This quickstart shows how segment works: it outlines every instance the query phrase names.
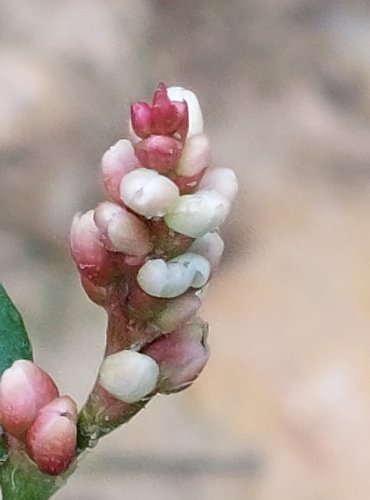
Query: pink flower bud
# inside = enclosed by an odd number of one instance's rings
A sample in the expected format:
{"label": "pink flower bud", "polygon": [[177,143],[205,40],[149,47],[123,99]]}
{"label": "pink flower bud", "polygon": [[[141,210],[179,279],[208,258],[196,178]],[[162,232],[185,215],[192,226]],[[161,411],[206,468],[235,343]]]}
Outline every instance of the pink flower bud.
{"label": "pink flower bud", "polygon": [[191,91],[180,87],[167,87],[167,93],[168,97],[173,101],[184,101],[187,103],[188,117],[188,130],[187,137],[189,138],[195,135],[203,133],[203,117],[201,108],[198,99],[195,94]]}
{"label": "pink flower bud", "polygon": [[164,215],[172,209],[177,203],[179,199],[179,192],[177,187],[171,180],[164,176],[153,170],[143,168],[139,168],[128,174],[123,178],[120,188],[122,201],[135,212],[147,218],[160,217]]}
{"label": "pink flower bud", "polygon": [[161,83],[156,90],[153,97],[152,116],[152,133],[162,135],[172,135],[177,131],[183,119],[184,108],[176,106],[168,97],[165,85]]}
{"label": "pink flower bud", "polygon": [[150,105],[144,102],[138,101],[131,106],[131,120],[132,128],[136,135],[142,138],[145,138],[151,135],[152,131],[152,110]]}
{"label": "pink flower bud", "polygon": [[26,435],[26,448],[29,455],[34,460],[41,471],[47,474],[54,475],[58,475],[64,472],[69,466],[73,458],[76,446],[77,430],[76,426],[77,416],[77,408],[75,402],[67,396],[55,399],[41,409]]}
{"label": "pink flower bud", "polygon": [[188,105],[186,101],[185,100],[180,102],[176,101],[173,101],[173,105],[176,106],[178,113],[180,117],[180,123],[174,136],[178,137],[182,142],[185,142],[188,133],[189,123]]}
{"label": "pink flower bud", "polygon": [[238,189],[238,185],[236,176],[233,170],[226,168],[217,168],[215,169],[209,169],[206,171],[199,184],[199,190],[214,191],[218,192],[220,194],[231,203],[236,196]]}
{"label": "pink flower bud", "polygon": [[163,332],[172,332],[182,326],[194,316],[201,305],[201,300],[193,293],[188,293],[175,299],[168,301],[166,306],[158,315],[155,320],[155,324],[159,326]]}
{"label": "pink flower bud", "polygon": [[105,188],[110,197],[116,202],[120,202],[119,187],[124,175],[136,168],[140,166],[132,144],[129,140],[120,140],[104,153],[102,160],[102,168],[103,180]]}
{"label": "pink flower bud", "polygon": [[156,170],[161,173],[166,173],[171,169],[180,157],[182,146],[180,142],[172,137],[164,135],[153,135],[148,138],[141,141],[135,145],[135,151],[138,159],[142,166]]}
{"label": "pink flower bud", "polygon": [[190,137],[186,142],[181,157],[176,168],[176,175],[190,177],[200,173],[202,171],[208,166],[209,160],[209,154],[210,148],[208,138],[203,134]]}
{"label": "pink flower bud", "polygon": [[32,362],[27,360],[19,360],[14,362],[12,366],[4,371],[0,383],[0,424],[5,430],[17,438],[22,439],[25,432],[32,423],[41,407],[48,403],[59,395],[58,389],[49,375]]}
{"label": "pink flower bud", "polygon": [[102,234],[104,246],[108,250],[116,252],[122,252],[128,255],[137,256],[146,256],[152,249],[152,244],[150,240],[150,233],[145,223],[124,208],[111,202],[101,202],[95,210],[94,220]]}
{"label": "pink flower bud", "polygon": [[99,285],[103,285],[109,283],[111,276],[111,266],[110,257],[100,240],[101,235],[99,230],[94,221],[94,210],[90,210],[84,214],[76,214],[72,223],[70,235],[70,245],[71,253],[81,273],[90,280]]}
{"label": "pink flower bud", "polygon": [[176,392],[186,388],[196,379],[203,369],[207,362],[209,355],[209,350],[206,341],[208,330],[207,324],[198,318],[179,331],[167,334],[160,337],[143,350],[144,353],[152,358],[158,363],[160,374],[158,387],[160,392],[165,393]]}

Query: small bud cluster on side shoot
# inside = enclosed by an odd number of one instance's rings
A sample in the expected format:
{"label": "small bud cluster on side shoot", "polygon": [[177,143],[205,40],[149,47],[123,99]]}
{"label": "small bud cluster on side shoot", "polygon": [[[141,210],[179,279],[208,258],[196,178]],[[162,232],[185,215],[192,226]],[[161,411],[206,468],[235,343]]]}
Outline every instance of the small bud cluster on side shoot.
{"label": "small bud cluster on side shoot", "polygon": [[82,412],[81,431],[89,435],[89,427],[102,435],[127,419],[155,394],[176,392],[190,385],[201,372],[208,359],[207,326],[196,314],[201,304],[201,292],[220,263],[224,247],[219,228],[226,218],[237,192],[237,182],[234,172],[227,168],[209,168],[210,144],[204,132],[202,111],[195,93],[180,87],[166,87],[160,83],[150,103],[139,101],[132,105],[129,127],[130,140],[121,139],[104,154],[102,161],[103,182],[110,201],[101,202],[96,209],[76,216],[72,225],[70,243],[72,255],[80,272],[82,285],[91,300],[105,308],[108,315],[108,323],[106,351],[95,386]]}
{"label": "small bud cluster on side shoot", "polygon": [[17,443],[17,447],[24,448],[42,472],[52,475],[58,475],[65,471],[70,464],[75,453],[77,430],[76,426],[77,418],[77,407],[73,400],[67,396],[60,397],[58,389],[52,379],[33,362],[26,360],[17,360],[11,367],[4,371],[0,381],[0,424],[4,431]]}

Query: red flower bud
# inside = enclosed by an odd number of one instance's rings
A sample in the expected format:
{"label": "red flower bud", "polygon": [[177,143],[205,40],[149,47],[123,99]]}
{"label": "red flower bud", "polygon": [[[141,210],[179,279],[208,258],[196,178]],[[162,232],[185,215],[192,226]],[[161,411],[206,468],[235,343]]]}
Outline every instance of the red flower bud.
{"label": "red flower bud", "polygon": [[176,106],[180,119],[179,120],[179,124],[176,133],[181,141],[184,142],[187,136],[189,127],[189,118],[188,105],[186,101],[185,100],[183,101],[173,101],[173,105]]}
{"label": "red flower bud", "polygon": [[150,105],[144,102],[139,101],[131,105],[131,121],[132,127],[137,136],[144,138],[151,136],[152,131],[152,110]]}
{"label": "red flower bud", "polygon": [[153,97],[152,116],[152,133],[162,135],[171,135],[176,132],[179,127],[182,120],[181,109],[176,106],[168,97],[165,85],[161,83],[156,90]]}
{"label": "red flower bud", "polygon": [[11,367],[4,371],[0,383],[0,424],[5,430],[17,438],[22,439],[26,431],[30,426],[41,408],[59,395],[58,389],[49,375],[32,362],[27,360],[17,360]]}
{"label": "red flower bud", "polygon": [[135,152],[140,163],[145,167],[156,170],[160,173],[167,173],[175,164],[180,156],[182,148],[182,144],[177,140],[172,137],[164,135],[153,135],[135,145]]}
{"label": "red flower bud", "polygon": [[40,470],[47,474],[54,475],[58,475],[64,472],[69,466],[73,458],[76,446],[77,430],[76,426],[77,416],[77,408],[75,402],[67,396],[63,396],[54,400],[40,410],[36,418],[27,433],[26,438],[26,448],[29,455],[36,463]]}

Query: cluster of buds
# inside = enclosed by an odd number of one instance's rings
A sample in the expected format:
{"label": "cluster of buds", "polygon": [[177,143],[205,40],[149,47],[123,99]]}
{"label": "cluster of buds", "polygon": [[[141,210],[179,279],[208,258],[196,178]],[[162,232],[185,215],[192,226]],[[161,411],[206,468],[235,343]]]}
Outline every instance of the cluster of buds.
{"label": "cluster of buds", "polygon": [[15,448],[24,450],[37,465],[42,472],[52,475],[59,475],[67,469],[71,462],[75,453],[77,432],[76,424],[77,418],[77,408],[75,402],[68,396],[60,396],[58,389],[49,375],[32,362],[27,360],[17,360],[11,367],[4,371],[0,383],[0,424],[6,434],[9,449]]}
{"label": "cluster of buds", "polygon": [[71,252],[80,273],[82,285],[90,299],[106,309],[108,316],[107,345],[97,382],[82,413],[99,434],[107,432],[155,394],[176,392],[190,385],[202,370],[208,360],[207,326],[196,314],[201,304],[202,291],[220,262],[224,246],[218,230],[228,214],[237,190],[235,173],[227,168],[209,169],[209,142],[203,131],[203,116],[197,97],[191,91],[178,87],[166,87],[161,83],[155,92],[151,103],[139,102],[132,105],[129,129],[130,140],[121,139],[105,153],[102,159],[103,182],[110,201],[105,201],[86,213],[76,215],[72,225],[70,240]]}

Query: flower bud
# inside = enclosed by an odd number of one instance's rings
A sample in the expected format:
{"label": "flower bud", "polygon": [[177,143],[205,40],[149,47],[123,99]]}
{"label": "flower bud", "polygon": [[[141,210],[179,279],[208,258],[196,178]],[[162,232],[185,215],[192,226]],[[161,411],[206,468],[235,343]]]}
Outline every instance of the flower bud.
{"label": "flower bud", "polygon": [[171,332],[181,327],[193,317],[201,306],[201,300],[193,293],[188,293],[172,300],[169,300],[166,307],[161,311],[155,320],[155,324],[159,326],[163,332]]}
{"label": "flower bud", "polygon": [[187,114],[187,107],[179,106],[179,107],[170,100],[167,94],[167,89],[163,83],[158,86],[153,96],[152,117],[152,134],[171,135],[175,133],[184,119],[183,114],[185,111]]}
{"label": "flower bud", "polygon": [[115,252],[122,252],[129,255],[140,256],[146,256],[152,249],[152,245],[150,241],[150,233],[145,223],[124,208],[111,202],[101,202],[95,210],[94,220],[102,235],[102,240],[106,249]]}
{"label": "flower bud", "polygon": [[151,106],[144,102],[138,101],[131,106],[131,120],[132,128],[136,135],[141,138],[145,138],[150,136],[152,132],[152,113]]}
{"label": "flower bud", "polygon": [[77,408],[75,402],[67,396],[63,396],[54,400],[42,408],[27,433],[26,438],[26,448],[29,455],[36,463],[40,470],[47,474],[54,475],[58,475],[64,472],[69,466],[73,458],[75,452],[77,435],[77,429],[76,425],[77,417]]}
{"label": "flower bud", "polygon": [[206,341],[208,330],[208,325],[198,318],[178,331],[161,336],[142,351],[155,360],[158,364],[160,373],[158,387],[160,393],[170,393],[179,391],[186,388],[196,379],[203,369],[207,362],[209,355],[209,350]]}
{"label": "flower bud", "polygon": [[171,169],[180,157],[182,146],[180,142],[174,138],[164,135],[152,135],[149,137],[141,141],[135,145],[135,150],[137,158],[142,166],[153,169],[161,173],[166,173]]}
{"label": "flower bud", "polygon": [[108,283],[110,279],[110,258],[108,253],[100,240],[101,235],[99,230],[94,221],[94,210],[90,210],[84,214],[76,214],[72,223],[70,235],[70,245],[71,253],[81,273],[91,280],[95,283],[101,285]]}
{"label": "flower bud", "polygon": [[209,150],[210,150],[208,138],[203,134],[199,134],[189,138],[186,142],[176,169],[176,174],[180,176],[192,177],[198,174],[208,166],[209,158]]}
{"label": "flower bud", "polygon": [[135,351],[128,350],[124,350],[110,355],[103,360],[99,373],[99,383],[105,390],[117,399],[126,403],[134,403],[139,401],[152,392],[156,387],[159,371],[157,363],[150,357]]}
{"label": "flower bud", "polygon": [[139,214],[145,216],[146,218],[161,217],[171,210],[177,203],[179,199],[179,191],[177,187],[171,180],[155,171],[148,169],[140,168],[131,172],[124,177],[120,185],[121,199],[126,205]]}
{"label": "flower bud", "polygon": [[208,232],[213,231],[224,221],[228,214],[230,209],[230,203],[221,195],[215,191],[199,191],[193,194],[181,196],[178,203],[165,217],[165,221],[168,226],[175,231],[188,236],[195,238],[202,236]]}
{"label": "flower bud", "polygon": [[201,237],[196,239],[188,250],[192,252],[201,255],[206,258],[209,262],[213,270],[219,265],[223,254],[224,248],[224,243],[220,235],[216,232],[210,232]]}
{"label": "flower bud", "polygon": [[195,288],[199,288],[205,285],[209,278],[210,272],[210,266],[207,260],[203,257],[193,253],[187,252],[167,262],[162,259],[153,259],[146,262],[140,269],[137,276],[137,281],[140,287],[148,294],[155,297],[166,298],[173,298],[183,294],[191,287]]}
{"label": "flower bud", "polygon": [[103,180],[106,191],[113,200],[119,203],[121,202],[120,197],[120,184],[125,174],[140,166],[132,144],[129,140],[120,140],[108,149],[103,156],[102,161],[102,168]]}
{"label": "flower bud", "polygon": [[214,169],[209,169],[206,171],[199,184],[199,190],[216,191],[220,194],[231,203],[236,196],[238,189],[238,185],[236,176],[233,170],[226,168],[218,168]]}
{"label": "flower bud", "polygon": [[58,396],[59,392],[51,377],[32,362],[27,360],[16,360],[12,366],[4,371],[0,383],[0,423],[3,428],[12,435],[22,440],[25,432],[32,423],[41,407],[42,407]]}
{"label": "flower bud", "polygon": [[198,100],[195,94],[189,90],[179,87],[174,87],[167,88],[167,94],[169,98],[173,101],[181,101],[185,100],[187,104],[188,114],[188,132],[187,137],[189,138],[195,135],[203,133],[203,117],[200,105]]}

